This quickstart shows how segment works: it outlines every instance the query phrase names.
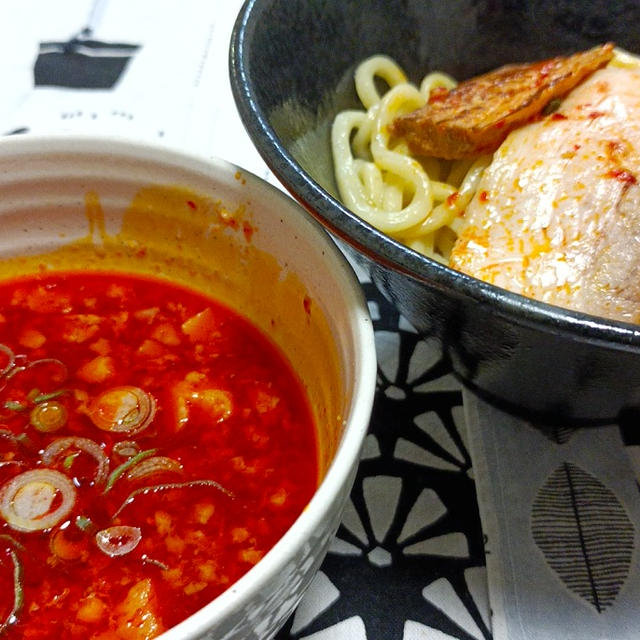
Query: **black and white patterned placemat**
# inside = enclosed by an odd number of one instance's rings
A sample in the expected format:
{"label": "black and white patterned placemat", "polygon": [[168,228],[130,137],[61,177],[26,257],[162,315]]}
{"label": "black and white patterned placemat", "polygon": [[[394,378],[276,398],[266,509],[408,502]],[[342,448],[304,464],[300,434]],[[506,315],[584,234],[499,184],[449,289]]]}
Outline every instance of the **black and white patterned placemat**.
{"label": "black and white patterned placemat", "polygon": [[436,352],[427,345],[368,281],[363,283],[374,322],[379,363],[378,387],[370,430],[346,514],[327,558],[300,607],[276,640],[473,640],[491,639],[483,542],[470,456],[468,451],[460,386]]}

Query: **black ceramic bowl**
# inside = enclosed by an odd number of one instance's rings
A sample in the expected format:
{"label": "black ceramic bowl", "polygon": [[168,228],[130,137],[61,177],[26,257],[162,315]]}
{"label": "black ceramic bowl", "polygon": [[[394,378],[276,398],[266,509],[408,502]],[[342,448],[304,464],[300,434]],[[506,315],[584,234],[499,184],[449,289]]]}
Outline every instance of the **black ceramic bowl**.
{"label": "black ceramic bowl", "polygon": [[338,200],[330,149],[330,126],[337,111],[360,106],[351,81],[356,64],[376,52],[393,56],[416,82],[430,69],[444,70],[460,80],[509,62],[530,61],[583,49],[609,40],[632,52],[640,52],[640,2],[627,0],[432,0],[248,0],[240,12],[232,36],[230,55],[231,84],[239,112],[252,140],[270,168],[289,191],[334,234],[346,242],[369,268],[373,281],[423,336],[436,338],[458,375],[472,388],[506,408],[535,415],[537,419],[598,422],[617,418],[621,412],[640,407],[640,327],[577,313],[524,298],[449,269],[388,238],[347,210]]}

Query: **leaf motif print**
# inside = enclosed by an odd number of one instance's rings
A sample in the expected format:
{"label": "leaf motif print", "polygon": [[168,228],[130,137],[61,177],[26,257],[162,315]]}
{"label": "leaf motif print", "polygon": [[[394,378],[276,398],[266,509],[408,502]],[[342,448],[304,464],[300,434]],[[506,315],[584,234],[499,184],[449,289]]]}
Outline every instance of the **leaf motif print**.
{"label": "leaf motif print", "polygon": [[569,590],[591,604],[600,613],[613,604],[629,573],[634,545],[634,527],[620,501],[602,482],[576,465],[565,462],[550,475],[538,493],[532,507],[532,532],[534,540],[549,564]]}
{"label": "leaf motif print", "polygon": [[529,426],[539,431],[550,441],[557,444],[566,444],[576,432],[579,428],[563,425],[550,425],[529,423]]}

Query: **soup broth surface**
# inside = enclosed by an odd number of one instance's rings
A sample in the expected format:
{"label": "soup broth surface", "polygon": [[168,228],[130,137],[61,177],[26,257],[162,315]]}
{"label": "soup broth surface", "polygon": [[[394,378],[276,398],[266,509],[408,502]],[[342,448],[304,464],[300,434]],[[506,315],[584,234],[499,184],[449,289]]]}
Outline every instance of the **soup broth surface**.
{"label": "soup broth surface", "polygon": [[11,639],[72,638],[107,640],[152,638],[186,618],[221,593],[259,561],[300,514],[316,488],[318,474],[316,436],[311,412],[302,385],[281,352],[246,319],[206,296],[159,279],[116,273],[51,272],[2,282],[0,292],[0,635]]}

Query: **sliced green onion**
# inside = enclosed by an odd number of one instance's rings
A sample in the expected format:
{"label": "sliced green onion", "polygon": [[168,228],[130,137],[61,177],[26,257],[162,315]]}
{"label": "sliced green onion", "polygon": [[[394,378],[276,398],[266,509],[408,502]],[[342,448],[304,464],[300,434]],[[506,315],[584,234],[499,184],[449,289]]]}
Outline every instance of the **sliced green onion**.
{"label": "sliced green onion", "polygon": [[97,484],[103,484],[107,479],[109,471],[109,460],[100,445],[91,439],[71,436],[54,440],[43,452],[41,458],[43,462],[46,466],[51,466],[55,459],[67,451],[79,450],[92,456],[97,461],[97,469],[93,480]]}
{"label": "sliced green onion", "polygon": [[8,410],[13,411],[19,412],[27,410],[27,406],[20,402],[16,401],[9,400],[4,403],[3,407]]}
{"label": "sliced green onion", "polygon": [[53,401],[44,401],[35,406],[30,413],[30,422],[35,429],[44,433],[48,433],[56,431],[63,427],[67,421],[67,411],[63,404]]}
{"label": "sliced green onion", "polygon": [[29,363],[24,366],[24,369],[30,369],[39,366],[45,365],[52,366],[59,369],[58,376],[51,375],[50,377],[55,383],[60,383],[66,380],[69,375],[67,366],[60,360],[55,358],[42,358]]}
{"label": "sliced green onion", "polygon": [[0,534],[0,541],[5,541],[11,544],[17,548],[22,551],[24,551],[24,546],[17,540],[11,536],[7,534]]}
{"label": "sliced green onion", "polygon": [[[48,529],[54,526],[70,513],[75,503],[76,497],[76,490],[70,479],[60,472],[50,469],[32,469],[16,476],[0,488],[0,514],[13,529],[28,532]],[[57,502],[58,506],[54,507]]]}
{"label": "sliced green onion", "polygon": [[119,556],[128,554],[138,545],[142,538],[141,530],[137,527],[121,525],[123,526],[114,526],[98,531],[95,536],[96,543],[98,547],[102,552],[111,557]]}
{"label": "sliced green onion", "polygon": [[140,462],[140,461],[152,456],[157,452],[157,449],[148,449],[140,452],[124,462],[111,472],[106,482],[105,488],[103,493],[107,493],[119,478],[132,467]]}
{"label": "sliced green onion", "polygon": [[12,378],[16,375],[26,370],[27,367],[23,365],[15,365],[15,362],[13,366],[6,372],[5,376],[7,381]]}
{"label": "sliced green onion", "polygon": [[23,432],[16,434],[8,430],[4,429],[0,429],[0,438],[5,438],[11,441],[16,445],[21,445],[28,449],[30,448],[33,449],[33,444],[28,435]]}
{"label": "sliced green onion", "polygon": [[59,369],[58,375],[51,374],[49,377],[57,385],[65,381],[68,377],[68,370],[65,364],[60,360],[53,358],[42,358],[26,364],[17,366],[15,364],[15,357],[14,360],[14,364],[5,374],[7,381],[16,375],[33,368],[44,365],[52,366]]}
{"label": "sliced green onion", "polygon": [[77,516],[74,521],[76,526],[83,531],[89,531],[97,527],[96,526],[91,519],[85,516]]}
{"label": "sliced green onion", "polygon": [[15,365],[15,355],[13,351],[9,347],[5,345],[0,343],[0,352],[4,353],[7,358],[7,363],[4,368],[0,372],[0,376],[3,376],[9,372]]}
{"label": "sliced green onion", "polygon": [[143,554],[141,559],[143,563],[152,565],[156,566],[162,570],[167,571],[169,570],[169,566],[162,562],[156,559],[150,557],[145,554]]}
{"label": "sliced green onion", "polygon": [[13,565],[13,578],[14,584],[13,605],[12,609],[5,620],[0,625],[0,636],[12,625],[16,623],[24,602],[23,577],[23,572],[22,565],[17,554],[11,548],[8,552],[11,558]]}
{"label": "sliced green onion", "polygon": [[0,429],[0,438],[6,438],[16,443],[22,442],[26,439],[28,441],[27,435],[24,433],[14,433],[8,429]]}
{"label": "sliced green onion", "polygon": [[134,465],[128,473],[126,477],[133,479],[153,475],[159,473],[182,473],[183,467],[181,463],[171,458],[163,456],[152,456]]}
{"label": "sliced green onion", "polygon": [[95,398],[90,406],[89,415],[95,426],[105,431],[131,434],[140,432],[148,426],[154,418],[156,410],[155,399],[143,390],[133,386],[122,386],[107,390]]}
{"label": "sliced green onion", "polygon": [[65,471],[69,471],[73,465],[73,463],[78,456],[79,456],[79,452],[75,452],[71,454],[70,454],[65,457],[63,461],[62,466]]}
{"label": "sliced green onion", "polygon": [[16,436],[16,441],[28,447],[33,446],[32,442],[29,437],[26,433],[21,433]]}
{"label": "sliced green onion", "polygon": [[230,498],[235,498],[234,494],[215,481],[207,479],[199,479],[190,481],[175,483],[166,483],[140,488],[133,491],[128,496],[114,513],[111,518],[114,519],[130,504],[134,501],[137,496],[153,492],[206,486],[214,488]]}
{"label": "sliced green onion", "polygon": [[37,404],[48,401],[69,393],[69,389],[62,389],[47,393],[40,393],[33,398],[33,402]]}
{"label": "sliced green onion", "polygon": [[112,452],[113,453],[123,458],[132,458],[140,452],[140,448],[138,444],[134,441],[130,440],[125,440],[116,443],[113,445]]}

